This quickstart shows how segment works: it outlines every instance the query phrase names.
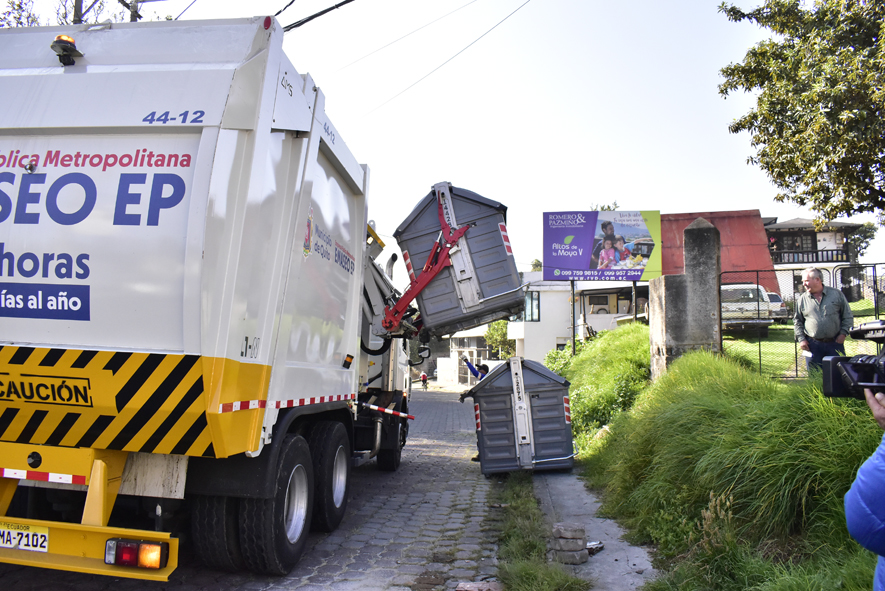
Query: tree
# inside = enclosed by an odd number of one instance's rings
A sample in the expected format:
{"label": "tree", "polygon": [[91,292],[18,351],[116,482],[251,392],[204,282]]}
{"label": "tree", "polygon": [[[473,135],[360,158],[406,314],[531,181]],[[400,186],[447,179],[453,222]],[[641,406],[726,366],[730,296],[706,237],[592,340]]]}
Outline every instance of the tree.
{"label": "tree", "polygon": [[599,204],[591,203],[588,207],[588,211],[614,211],[618,209],[617,201],[614,201],[610,204]]}
{"label": "tree", "polygon": [[7,0],[6,4],[6,8],[0,15],[0,28],[5,27],[23,27],[39,25],[39,20],[33,9],[33,0]]}
{"label": "tree", "polygon": [[[122,10],[122,5],[113,0],[109,8],[104,0],[79,0],[81,5],[82,15],[81,13],[82,22],[87,23],[98,23],[107,20],[118,22],[129,20],[129,12]],[[69,24],[73,23],[78,0],[59,0],[56,9],[56,20],[59,25]],[[117,8],[117,12],[113,11]]]}
{"label": "tree", "polygon": [[848,243],[856,252],[858,257],[862,256],[870,245],[877,232],[877,226],[870,222],[866,222],[859,228],[845,238]]}
{"label": "tree", "polygon": [[507,339],[507,332],[508,320],[499,320],[488,325],[484,338],[491,351],[496,351],[498,359],[507,359],[515,355],[515,340]]}
{"label": "tree", "polygon": [[776,36],[751,47],[741,63],[731,64],[721,70],[725,80],[718,88],[724,98],[738,90],[758,93],[755,108],[729,125],[731,133],[749,132],[756,154],[747,161],[763,169],[780,191],[774,199],[811,207],[820,225],[837,217],[863,212],[881,212],[885,206],[885,113],[882,108],[885,97],[885,43],[880,34],[885,14],[885,3],[865,0],[816,0],[813,4],[797,0],[765,0],[759,8],[748,12],[724,3],[718,8],[733,22],[749,21],[771,31]]}
{"label": "tree", "polygon": [[534,272],[542,271],[543,269],[543,264],[540,260],[536,259],[534,259],[531,263],[531,271]]}

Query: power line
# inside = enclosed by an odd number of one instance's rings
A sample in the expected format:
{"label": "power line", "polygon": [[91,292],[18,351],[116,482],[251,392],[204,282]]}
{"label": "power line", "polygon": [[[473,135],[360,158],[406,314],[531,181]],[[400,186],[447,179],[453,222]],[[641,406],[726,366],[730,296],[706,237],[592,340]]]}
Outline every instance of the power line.
{"label": "power line", "polygon": [[459,11],[469,5],[477,1],[478,0],[471,0],[471,1],[452,11],[430,22],[399,38],[344,66],[337,71],[343,70],[389,47],[427,27]]}
{"label": "power line", "polygon": [[293,4],[295,0],[290,0],[287,4],[274,15],[274,18],[278,16],[287,9]]}
{"label": "power line", "polygon": [[198,0],[192,0],[192,2],[174,19],[177,20]]}
{"label": "power line", "polygon": [[496,28],[530,2],[532,0],[526,0],[525,2],[487,31],[460,51],[430,72],[374,109],[368,112],[367,115],[373,113],[394,100],[427,78],[453,60]]}
{"label": "power line", "polygon": [[345,0],[335,5],[314,14],[282,28],[284,33],[301,26],[329,12],[354,1],[355,0]]}

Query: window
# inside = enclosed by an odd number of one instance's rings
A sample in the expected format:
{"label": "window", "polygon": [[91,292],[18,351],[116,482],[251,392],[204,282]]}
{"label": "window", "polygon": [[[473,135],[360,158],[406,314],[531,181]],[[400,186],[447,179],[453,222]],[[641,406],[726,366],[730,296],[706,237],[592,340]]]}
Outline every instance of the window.
{"label": "window", "polygon": [[588,305],[608,305],[608,295],[591,296],[587,296],[587,301]]}
{"label": "window", "polygon": [[530,291],[525,293],[525,305],[524,318],[526,322],[540,322],[540,292],[534,292]]}
{"label": "window", "polygon": [[764,301],[761,290],[752,288],[722,288],[721,295],[721,301],[724,303],[747,303],[760,302]]}

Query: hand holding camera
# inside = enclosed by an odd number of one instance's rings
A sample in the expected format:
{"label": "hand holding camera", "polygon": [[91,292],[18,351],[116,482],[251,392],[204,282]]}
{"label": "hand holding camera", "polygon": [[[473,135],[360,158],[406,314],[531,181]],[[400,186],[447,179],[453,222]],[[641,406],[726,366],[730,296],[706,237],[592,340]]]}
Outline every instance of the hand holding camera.
{"label": "hand holding camera", "polygon": [[864,391],[866,400],[878,425],[883,429],[885,429],[885,393],[881,392],[873,393],[869,388]]}

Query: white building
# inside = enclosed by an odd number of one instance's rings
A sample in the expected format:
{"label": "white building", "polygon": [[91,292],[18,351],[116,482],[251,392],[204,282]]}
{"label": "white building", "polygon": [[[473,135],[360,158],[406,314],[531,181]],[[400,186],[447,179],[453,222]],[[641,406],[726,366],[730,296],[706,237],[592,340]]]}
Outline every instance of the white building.
{"label": "white building", "polygon": [[[523,274],[523,282],[530,282],[526,294],[526,310],[520,320],[509,322],[508,337],[516,341],[516,355],[524,358],[543,363],[546,354],[553,349],[562,349],[570,344],[575,333],[579,341],[588,337],[591,329],[596,332],[617,328],[617,318],[633,313],[632,300],[633,281],[575,281],[575,308],[571,306],[572,290],[570,281],[543,281],[543,272],[528,272]],[[644,312],[648,296],[647,282],[638,284],[637,309],[640,313]],[[573,329],[572,317],[577,319]]]}

